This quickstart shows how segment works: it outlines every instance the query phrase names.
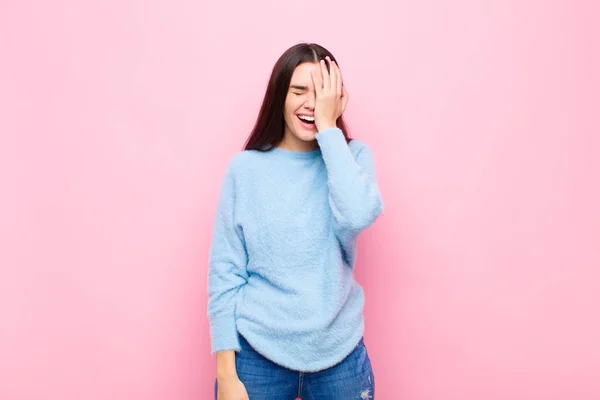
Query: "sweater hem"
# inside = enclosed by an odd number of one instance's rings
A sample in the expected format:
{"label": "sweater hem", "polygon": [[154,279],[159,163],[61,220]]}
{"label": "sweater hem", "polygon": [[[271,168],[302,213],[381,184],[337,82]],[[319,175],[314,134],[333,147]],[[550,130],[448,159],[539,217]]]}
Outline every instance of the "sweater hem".
{"label": "sweater hem", "polygon": [[242,331],[238,330],[238,333],[252,346],[253,350],[268,360],[279,366],[296,372],[311,373],[319,372],[333,367],[341,363],[356,349],[364,335],[364,326],[361,329],[357,330],[357,334],[353,335],[351,341],[348,342],[353,344],[352,345],[344,348],[344,352],[340,351],[340,356],[335,357],[331,357],[325,360],[321,360],[307,364],[296,363],[292,360],[282,360],[281,358],[274,356],[268,351],[260,347],[256,347],[251,341]]}

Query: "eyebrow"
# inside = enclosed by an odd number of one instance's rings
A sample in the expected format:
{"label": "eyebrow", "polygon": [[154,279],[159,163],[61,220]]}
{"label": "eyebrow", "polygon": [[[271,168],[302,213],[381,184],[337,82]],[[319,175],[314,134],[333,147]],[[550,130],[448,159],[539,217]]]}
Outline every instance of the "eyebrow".
{"label": "eyebrow", "polygon": [[293,89],[308,91],[308,87],[307,86],[299,85],[290,85],[290,88]]}

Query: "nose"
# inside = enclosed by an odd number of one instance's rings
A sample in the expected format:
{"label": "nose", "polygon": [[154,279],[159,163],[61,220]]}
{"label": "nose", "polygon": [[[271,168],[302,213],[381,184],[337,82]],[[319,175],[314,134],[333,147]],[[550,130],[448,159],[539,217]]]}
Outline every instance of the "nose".
{"label": "nose", "polygon": [[316,96],[314,91],[309,91],[307,94],[307,99],[304,105],[304,107],[312,111],[315,107],[315,98]]}

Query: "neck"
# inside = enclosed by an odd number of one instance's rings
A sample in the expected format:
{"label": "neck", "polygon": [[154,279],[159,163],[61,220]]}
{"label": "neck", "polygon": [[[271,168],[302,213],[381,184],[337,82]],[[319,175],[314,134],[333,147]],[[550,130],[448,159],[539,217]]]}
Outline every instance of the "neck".
{"label": "neck", "polygon": [[318,148],[318,144],[316,140],[313,140],[309,142],[301,140],[294,135],[286,129],[283,138],[277,147],[287,150],[291,151],[304,152],[308,152],[316,150]]}

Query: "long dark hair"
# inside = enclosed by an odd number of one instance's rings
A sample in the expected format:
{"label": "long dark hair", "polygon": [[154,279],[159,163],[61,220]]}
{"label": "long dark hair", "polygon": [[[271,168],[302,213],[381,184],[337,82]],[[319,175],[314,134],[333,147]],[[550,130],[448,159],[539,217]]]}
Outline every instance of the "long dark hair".
{"label": "long dark hair", "polygon": [[[298,65],[308,62],[317,63],[328,55],[332,61],[338,62],[326,48],[314,43],[300,43],[286,50],[274,65],[262,104],[255,125],[246,142],[243,150],[251,150],[268,151],[277,145],[283,138],[285,122],[284,115],[285,102],[293,72]],[[335,123],[343,132],[347,142],[351,141],[345,122],[341,115]],[[326,64],[328,69],[330,65]]]}

